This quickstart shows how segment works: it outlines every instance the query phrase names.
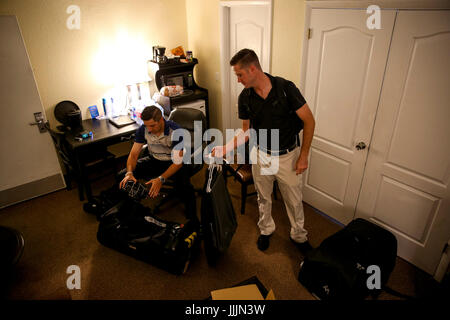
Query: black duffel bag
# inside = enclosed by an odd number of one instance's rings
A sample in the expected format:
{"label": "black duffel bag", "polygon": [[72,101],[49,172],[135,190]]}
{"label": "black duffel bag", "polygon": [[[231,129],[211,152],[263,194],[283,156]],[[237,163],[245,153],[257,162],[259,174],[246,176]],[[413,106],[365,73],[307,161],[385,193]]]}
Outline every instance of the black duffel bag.
{"label": "black duffel bag", "polygon": [[354,300],[363,299],[371,295],[376,297],[384,287],[395,265],[397,253],[397,240],[393,234],[379,226],[364,219],[358,218],[349,223],[346,227],[323,241],[319,247],[309,252],[302,263],[299,273],[298,279],[313,295],[322,300],[350,299]]}
{"label": "black duffel bag", "polygon": [[137,201],[130,198],[119,202],[101,215],[97,236],[98,241],[102,244],[140,260],[145,261],[174,274],[181,274],[185,273],[193,256],[199,245],[198,237],[199,231],[199,221],[189,220],[184,224],[162,220],[152,214],[151,209],[141,204]]}

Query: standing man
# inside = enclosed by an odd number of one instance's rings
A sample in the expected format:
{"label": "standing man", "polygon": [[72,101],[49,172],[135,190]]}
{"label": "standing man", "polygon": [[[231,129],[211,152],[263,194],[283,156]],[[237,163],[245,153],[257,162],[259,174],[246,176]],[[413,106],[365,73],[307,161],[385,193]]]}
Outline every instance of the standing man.
{"label": "standing man", "polygon": [[[186,217],[195,219],[197,218],[196,211],[195,193],[186,169],[182,163],[177,164],[172,161],[172,148],[182,141],[173,142],[171,138],[174,130],[181,127],[174,122],[169,120],[165,120],[160,109],[155,106],[148,106],[142,111],[141,116],[143,123],[136,131],[135,141],[128,157],[126,169],[122,170],[118,175],[120,189],[124,187],[127,181],[131,180],[135,182],[139,179],[144,179],[149,181],[145,183],[150,187],[149,196],[153,198],[157,196],[162,186],[168,178],[172,178],[175,182],[175,187],[179,196],[184,202],[186,210]],[[149,156],[139,159],[139,156],[144,144],[147,144]],[[180,160],[182,157],[182,150],[179,154]]]}
{"label": "standing man", "polygon": [[[256,129],[258,145],[257,162],[252,164],[252,173],[258,197],[259,217],[258,226],[260,230],[260,235],[257,241],[258,248],[263,251],[269,247],[270,236],[275,232],[275,223],[272,217],[272,198],[273,182],[277,181],[284,201],[288,217],[291,225],[290,238],[303,254],[307,253],[312,248],[308,241],[307,232],[304,228],[304,214],[302,200],[302,174],[308,167],[308,157],[315,127],[315,121],[313,115],[304,98],[293,82],[263,72],[256,54],[252,49],[242,49],[229,61],[239,81],[245,87],[238,98],[239,118],[243,120],[242,126],[244,138],[237,136],[224,146],[216,147],[212,153],[215,157],[220,157],[236,148],[240,142],[249,140],[249,127]],[[265,145],[260,142],[259,129],[267,129],[269,138],[272,129],[279,129],[279,147],[275,150],[271,149],[270,144]],[[268,175],[261,171],[271,159],[277,158],[278,162],[278,171]],[[298,122],[303,123],[303,143],[300,148],[300,141],[298,135],[300,128]]]}

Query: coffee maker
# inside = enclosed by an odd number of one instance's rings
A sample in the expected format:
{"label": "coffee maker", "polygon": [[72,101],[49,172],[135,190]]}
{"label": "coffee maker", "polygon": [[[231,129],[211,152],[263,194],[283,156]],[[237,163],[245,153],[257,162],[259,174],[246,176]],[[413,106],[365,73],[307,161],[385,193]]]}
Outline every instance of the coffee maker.
{"label": "coffee maker", "polygon": [[166,63],[168,60],[166,56],[165,57],[165,52],[166,48],[165,47],[157,46],[153,46],[153,61],[157,63]]}

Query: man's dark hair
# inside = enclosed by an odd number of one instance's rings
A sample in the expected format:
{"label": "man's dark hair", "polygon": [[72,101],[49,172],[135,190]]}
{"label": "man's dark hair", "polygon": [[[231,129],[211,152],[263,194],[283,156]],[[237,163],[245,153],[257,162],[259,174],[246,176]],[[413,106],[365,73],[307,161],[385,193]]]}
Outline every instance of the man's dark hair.
{"label": "man's dark hair", "polygon": [[252,64],[256,66],[257,68],[261,70],[262,69],[260,65],[258,57],[254,51],[250,49],[241,49],[240,51],[236,53],[230,61],[230,66],[234,66],[238,64],[243,68],[247,68],[248,67]]}
{"label": "man's dark hair", "polygon": [[161,110],[157,107],[153,105],[152,106],[148,106],[144,108],[141,114],[141,119],[144,121],[150,120],[151,119],[155,121],[156,122],[160,121],[162,114]]}

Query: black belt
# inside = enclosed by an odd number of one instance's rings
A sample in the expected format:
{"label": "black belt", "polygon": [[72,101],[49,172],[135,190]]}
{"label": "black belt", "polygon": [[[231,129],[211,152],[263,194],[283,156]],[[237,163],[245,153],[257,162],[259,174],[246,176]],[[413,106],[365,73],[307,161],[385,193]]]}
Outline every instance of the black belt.
{"label": "black belt", "polygon": [[265,153],[269,154],[270,155],[276,156],[280,156],[288,153],[289,152],[293,151],[297,146],[297,144],[294,144],[294,145],[287,149],[279,150],[270,150],[259,147],[259,149]]}

